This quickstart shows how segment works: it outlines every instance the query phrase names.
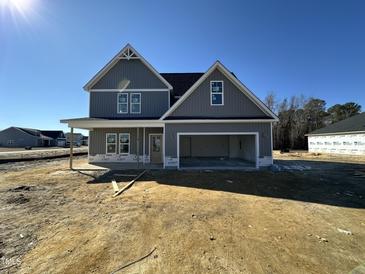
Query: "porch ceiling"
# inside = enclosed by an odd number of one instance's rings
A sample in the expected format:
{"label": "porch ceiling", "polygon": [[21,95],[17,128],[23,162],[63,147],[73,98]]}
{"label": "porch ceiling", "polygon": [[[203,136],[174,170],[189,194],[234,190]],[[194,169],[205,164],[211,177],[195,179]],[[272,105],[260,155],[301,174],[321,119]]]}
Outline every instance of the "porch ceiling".
{"label": "porch ceiling", "polygon": [[144,127],[163,127],[164,123],[159,120],[153,119],[147,120],[149,119],[143,120],[116,120],[97,118],[77,118],[73,119],[64,119],[59,122],[63,123],[68,124],[69,127],[76,128],[84,129],[103,128],[123,128]]}

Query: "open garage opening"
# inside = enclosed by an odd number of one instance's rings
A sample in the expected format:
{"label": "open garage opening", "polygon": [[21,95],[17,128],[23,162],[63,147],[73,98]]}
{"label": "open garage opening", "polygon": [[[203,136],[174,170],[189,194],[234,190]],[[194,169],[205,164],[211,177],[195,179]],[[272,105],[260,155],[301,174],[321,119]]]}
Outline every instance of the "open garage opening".
{"label": "open garage opening", "polygon": [[232,134],[224,133],[206,133],[192,134],[180,133],[178,139],[178,150],[179,168],[192,169],[239,169],[256,168],[258,163],[258,138],[257,134],[237,133]]}

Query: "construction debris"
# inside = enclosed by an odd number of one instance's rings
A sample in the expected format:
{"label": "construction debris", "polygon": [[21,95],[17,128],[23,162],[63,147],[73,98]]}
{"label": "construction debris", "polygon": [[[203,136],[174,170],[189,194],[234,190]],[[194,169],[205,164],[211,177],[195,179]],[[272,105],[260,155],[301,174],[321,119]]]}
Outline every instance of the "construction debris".
{"label": "construction debris", "polygon": [[139,259],[136,260],[126,264],[122,266],[116,270],[111,273],[112,274],[113,274],[121,270],[122,270],[127,267],[140,261],[141,261],[146,258],[153,254],[153,253],[156,249],[156,247],[154,247],[149,253],[144,256],[139,258]]}
{"label": "construction debris", "polygon": [[338,232],[343,233],[347,235],[352,235],[352,232],[351,231],[338,228],[337,227]]}
{"label": "construction debris", "polygon": [[124,192],[126,190],[132,186],[135,182],[136,181],[140,178],[145,174],[146,170],[143,170],[140,174],[131,181],[124,187],[120,190],[119,190],[112,196],[114,197],[118,196]]}
{"label": "construction debris", "polygon": [[112,184],[114,192],[115,193],[119,191],[119,188],[115,180],[113,178],[112,183]]}

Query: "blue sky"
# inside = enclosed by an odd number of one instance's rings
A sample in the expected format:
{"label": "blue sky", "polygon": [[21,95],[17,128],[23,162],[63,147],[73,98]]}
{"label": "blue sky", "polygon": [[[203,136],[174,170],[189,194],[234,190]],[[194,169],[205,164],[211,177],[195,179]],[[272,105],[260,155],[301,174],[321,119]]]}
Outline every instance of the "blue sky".
{"label": "blue sky", "polygon": [[[159,72],[204,72],[217,58],[238,76],[240,80],[262,99],[271,90],[280,98],[301,94],[325,99],[328,106],[353,100],[365,107],[365,1],[216,1],[143,1],[9,0],[0,0],[0,56],[0,129],[13,125],[46,129],[67,128],[59,123],[61,118],[84,117],[88,115],[88,93],[82,90],[82,86],[126,44],[131,43]],[[3,1],[18,1],[24,8],[19,11]]]}

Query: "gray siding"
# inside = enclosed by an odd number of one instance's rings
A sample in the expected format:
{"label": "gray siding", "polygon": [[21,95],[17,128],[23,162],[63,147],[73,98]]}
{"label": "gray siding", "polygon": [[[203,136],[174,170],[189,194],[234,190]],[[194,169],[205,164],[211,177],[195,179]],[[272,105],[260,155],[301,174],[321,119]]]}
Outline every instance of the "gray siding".
{"label": "gray siding", "polygon": [[117,113],[117,96],[118,92],[90,92],[90,106],[89,113],[90,117],[99,118],[135,118],[139,117],[152,118],[161,117],[163,113],[167,112],[169,101],[169,91],[155,91],[133,92],[124,92],[128,93],[129,103],[128,112],[130,112],[130,93],[141,93],[141,114],[130,114],[132,113],[123,114]]}
{"label": "gray siding", "polygon": [[[169,116],[176,117],[248,117],[257,117],[264,118],[268,116],[265,113],[243,93],[226,77],[217,69],[210,74],[210,75],[181,105]],[[224,80],[224,106],[210,106],[210,80]]]}
{"label": "gray siding", "polygon": [[[93,156],[97,154],[106,154],[106,133],[130,133],[130,154],[137,154],[137,128],[108,128],[106,129],[95,129],[89,132],[89,154]],[[149,153],[149,134],[154,133],[162,133],[164,129],[160,128],[145,128],[145,143],[146,155],[150,154]],[[140,138],[139,155],[143,155],[143,128],[139,129]],[[117,151],[119,151],[119,144],[117,144]]]}
{"label": "gray siding", "polygon": [[124,82],[126,82],[122,80],[128,80],[131,82],[128,86],[129,89],[164,89],[168,87],[147,67],[138,59],[132,59],[128,60],[122,59],[117,62],[97,83],[95,83],[92,89],[121,89]]}
{"label": "gray siding", "polygon": [[[15,147],[36,146],[40,146],[42,145],[42,141],[39,137],[28,134],[16,128],[12,127],[11,127],[0,132],[0,146],[7,147]],[[12,144],[8,144],[8,140],[12,140],[15,142]]]}
{"label": "gray siding", "polygon": [[177,133],[180,132],[188,133],[189,132],[259,132],[259,157],[272,156],[271,143],[271,128],[270,123],[207,123],[205,124],[165,124],[165,148],[166,150],[165,155],[169,157],[177,158]]}

